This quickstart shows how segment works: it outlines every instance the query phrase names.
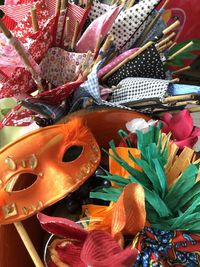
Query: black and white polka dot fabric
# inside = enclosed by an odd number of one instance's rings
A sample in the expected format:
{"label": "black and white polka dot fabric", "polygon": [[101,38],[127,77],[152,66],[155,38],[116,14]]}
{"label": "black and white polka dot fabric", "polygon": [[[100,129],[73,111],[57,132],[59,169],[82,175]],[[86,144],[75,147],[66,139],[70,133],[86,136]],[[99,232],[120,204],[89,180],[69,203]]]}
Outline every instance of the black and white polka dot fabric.
{"label": "black and white polka dot fabric", "polygon": [[90,11],[88,15],[89,18],[91,22],[107,12],[107,11],[111,9],[111,6],[104,4],[97,0],[94,0],[92,4],[91,10]]}
{"label": "black and white polka dot fabric", "polygon": [[140,54],[135,58],[131,60],[127,63],[125,64],[109,77],[105,83],[110,87],[114,86],[112,85],[117,85],[120,81],[128,77],[141,77],[150,78],[161,79],[165,79],[165,74],[164,67],[156,48],[155,45],[151,45],[150,47],[146,49],[143,53]]}
{"label": "black and white polka dot fabric", "polygon": [[[111,32],[114,36],[114,42],[116,46],[117,50],[120,50],[129,40],[132,36],[136,34],[136,33],[138,29],[140,35],[144,29],[144,28],[140,30],[139,29],[140,27],[148,17],[149,15],[154,9],[161,1],[162,0],[143,0],[136,4],[132,7],[128,9],[124,10],[122,10],[116,19],[111,30]],[[139,36],[134,37],[137,39],[138,37]]]}
{"label": "black and white polka dot fabric", "polygon": [[112,94],[110,101],[112,103],[124,105],[135,101],[148,99],[157,98],[162,99],[167,93],[168,88],[170,81],[168,80],[153,79],[147,78],[127,78],[123,80],[116,86],[120,88],[115,89],[113,93]]}

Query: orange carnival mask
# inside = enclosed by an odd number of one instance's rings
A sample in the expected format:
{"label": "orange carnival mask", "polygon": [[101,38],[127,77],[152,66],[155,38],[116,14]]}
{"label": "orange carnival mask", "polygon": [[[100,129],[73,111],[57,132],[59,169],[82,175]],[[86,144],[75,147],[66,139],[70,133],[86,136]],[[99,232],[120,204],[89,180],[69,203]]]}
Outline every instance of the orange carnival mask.
{"label": "orange carnival mask", "polygon": [[[75,191],[95,171],[100,161],[100,151],[95,139],[89,129],[83,125],[80,119],[74,119],[66,124],[56,125],[37,130],[28,134],[17,140],[9,144],[0,150],[0,217],[0,224],[7,224],[23,220],[33,215],[39,211],[47,207],[63,198],[69,193]],[[27,186],[22,188],[22,183],[20,185],[20,179]]]}

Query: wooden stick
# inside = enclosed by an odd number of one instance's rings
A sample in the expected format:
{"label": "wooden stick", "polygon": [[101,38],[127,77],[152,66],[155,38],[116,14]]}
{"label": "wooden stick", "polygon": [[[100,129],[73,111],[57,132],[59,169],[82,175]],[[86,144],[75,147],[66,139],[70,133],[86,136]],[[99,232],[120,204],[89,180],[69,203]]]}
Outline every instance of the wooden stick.
{"label": "wooden stick", "polygon": [[44,265],[41,260],[31,240],[30,239],[26,230],[21,222],[15,222],[14,225],[22,240],[28,252],[36,267],[44,267]]}
{"label": "wooden stick", "polygon": [[173,32],[171,34],[159,42],[157,45],[159,47],[163,46],[164,44],[170,42],[168,41],[172,41],[171,40],[176,34],[177,33]]}
{"label": "wooden stick", "polygon": [[94,56],[95,58],[100,48],[101,42],[102,44],[103,37],[104,36],[100,35],[97,40],[97,41],[94,52]]}
{"label": "wooden stick", "polygon": [[176,106],[187,105],[198,105],[199,101],[197,100],[190,100],[186,101],[180,101],[176,103]]}
{"label": "wooden stick", "polygon": [[173,76],[175,73],[176,75],[188,70],[191,69],[191,66],[187,66],[185,67],[184,67],[180,69],[176,70],[172,72]]}
{"label": "wooden stick", "polygon": [[178,42],[173,42],[173,43],[169,48],[168,50],[170,51],[177,43]]}
{"label": "wooden stick", "polygon": [[149,33],[155,25],[161,16],[163,12],[163,11],[168,3],[169,1],[170,0],[166,0],[162,7],[160,9],[155,16],[147,26],[143,32],[142,35],[135,44],[135,47],[138,47],[142,45],[146,38]]}
{"label": "wooden stick", "polygon": [[142,47],[129,57],[124,60],[110,71],[105,75],[103,76],[102,81],[104,81],[115,72],[125,64],[131,60],[132,60],[137,57],[137,56],[143,52],[153,44],[153,43],[154,42],[150,41]]}
{"label": "wooden stick", "polygon": [[182,100],[183,101],[188,100],[195,99],[196,96],[193,94],[184,94],[186,95],[171,96],[165,98],[162,102],[163,104],[168,103],[180,101]]}
{"label": "wooden stick", "polygon": [[34,33],[38,31],[39,29],[38,21],[37,18],[36,7],[32,7],[31,10],[31,16],[33,31]]}
{"label": "wooden stick", "polygon": [[128,2],[127,9],[131,8],[135,3],[135,0],[129,0]]}
{"label": "wooden stick", "polygon": [[94,64],[97,64],[105,55],[114,39],[113,35],[111,34],[109,34],[106,39],[104,43],[99,52],[99,54]]}
{"label": "wooden stick", "polygon": [[180,21],[178,20],[175,21],[175,22],[165,29],[164,29],[162,33],[164,34],[162,35],[166,35],[173,30],[178,26],[180,25]]}
{"label": "wooden stick", "polygon": [[56,3],[55,15],[57,15],[58,12],[60,12],[61,4],[61,0],[57,0]]}
{"label": "wooden stick", "polygon": [[76,21],[75,26],[75,27],[72,39],[71,46],[71,50],[73,51],[75,47],[77,36],[78,35],[79,23],[80,22]]}
{"label": "wooden stick", "polygon": [[169,82],[173,83],[177,83],[180,82],[180,79],[178,78],[174,78],[176,79],[173,79]]}
{"label": "wooden stick", "polygon": [[200,112],[200,106],[196,107],[188,107],[187,109],[192,113],[196,112]]}
{"label": "wooden stick", "polygon": [[60,10],[65,10],[67,6],[67,0],[61,0],[61,3]]}
{"label": "wooden stick", "polygon": [[69,17],[66,17],[65,30],[65,36],[66,44],[66,48],[68,48],[69,44],[69,40],[70,26],[70,22]]}
{"label": "wooden stick", "polygon": [[186,51],[185,50],[192,46],[194,44],[192,40],[191,42],[186,45],[172,55],[167,59],[168,61],[172,60],[177,56],[182,53]]}
{"label": "wooden stick", "polygon": [[82,72],[84,72],[84,70],[88,67],[90,58],[91,58],[92,52],[89,50],[86,55],[85,59],[81,65],[80,67]]}
{"label": "wooden stick", "polygon": [[159,53],[163,52],[164,51],[170,47],[173,43],[174,42],[170,41],[169,42],[160,47],[157,48],[159,49],[157,49]]}

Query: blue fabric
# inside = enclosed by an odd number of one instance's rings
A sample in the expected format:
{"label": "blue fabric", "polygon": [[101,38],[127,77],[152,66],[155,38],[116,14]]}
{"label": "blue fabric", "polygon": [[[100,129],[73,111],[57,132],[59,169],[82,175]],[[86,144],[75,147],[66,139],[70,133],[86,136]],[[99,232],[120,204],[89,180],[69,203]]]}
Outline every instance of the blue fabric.
{"label": "blue fabric", "polygon": [[191,94],[196,94],[200,95],[200,87],[198,86],[191,85],[179,84],[170,84],[168,88],[168,92],[170,95],[174,95]]}

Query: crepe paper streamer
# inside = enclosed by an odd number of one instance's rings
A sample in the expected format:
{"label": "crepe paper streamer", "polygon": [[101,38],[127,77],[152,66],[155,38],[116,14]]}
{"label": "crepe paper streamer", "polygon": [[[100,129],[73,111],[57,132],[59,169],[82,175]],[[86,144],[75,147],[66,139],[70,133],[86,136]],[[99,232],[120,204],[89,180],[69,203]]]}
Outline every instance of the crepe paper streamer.
{"label": "crepe paper streamer", "polygon": [[111,86],[116,85],[122,80],[128,77],[144,77],[148,78],[165,79],[165,74],[163,64],[157,51],[154,45],[151,45],[151,46],[134,58],[123,65],[116,71],[106,80],[106,84],[108,84],[111,88]]}
{"label": "crepe paper streamer", "polygon": [[[139,35],[142,33],[145,27],[140,30],[141,25],[143,24],[148,17],[150,13],[154,10],[155,6],[159,4],[161,0],[144,0],[146,1],[141,1],[137,4],[130,8],[122,11],[116,19],[111,29],[111,33],[113,34],[114,38],[114,43],[116,46],[117,50],[118,50],[122,49],[129,40],[131,37],[132,44],[136,41],[139,36],[136,34],[138,30],[139,31]],[[129,49],[132,47],[130,46],[127,48]],[[134,37],[135,35],[135,39],[134,41]]]}
{"label": "crepe paper streamer", "polygon": [[102,35],[102,39],[104,39],[104,38],[110,29],[113,23],[121,9],[121,7],[116,7],[114,8],[98,18],[91,23],[90,25],[83,34],[80,39],[77,43],[76,47],[76,51],[80,53],[81,52],[83,53],[88,51],[89,50],[94,51],[96,46],[97,41],[100,35]]}
{"label": "crepe paper streamer", "polygon": [[117,86],[117,87],[113,92],[110,99],[110,102],[124,105],[128,104],[133,103],[139,100],[146,100],[154,98],[158,98],[159,100],[163,99],[167,92],[170,81],[166,80],[157,79],[143,78],[126,78],[121,81]]}
{"label": "crepe paper streamer", "polygon": [[103,76],[113,68],[115,67],[125,59],[135,53],[138,49],[139,48],[133,48],[135,49],[131,49],[121,54],[115,58],[111,60],[108,64],[99,70],[98,74],[98,78],[101,78]]}
{"label": "crepe paper streamer", "polygon": [[190,234],[178,231],[165,231],[158,229],[149,227],[145,227],[141,232],[138,237],[134,247],[139,250],[137,259],[133,265],[133,267],[137,267],[142,266],[146,267],[150,265],[169,266],[198,266],[200,263],[200,258],[198,252],[200,248],[200,236],[198,235]]}
{"label": "crepe paper streamer", "polygon": [[[145,193],[147,219],[151,226],[160,229],[189,231],[195,233],[200,233],[199,221],[200,219],[199,211],[200,191],[197,190],[200,182],[196,180],[199,173],[199,165],[189,163],[184,170],[181,171],[181,165],[177,166],[179,171],[171,187],[168,189],[168,182],[165,169],[166,164],[170,155],[168,149],[172,145],[168,138],[171,136],[165,136],[165,143],[161,139],[160,127],[156,126],[157,127],[150,126],[148,133],[142,133],[141,131],[137,131],[137,138],[138,142],[137,147],[141,152],[141,159],[134,157],[130,151],[129,156],[132,161],[142,168],[142,172],[138,171],[126,162],[117,152],[113,141],[110,142],[110,146],[112,150],[112,154],[106,152],[111,158],[128,171],[130,175],[128,178],[124,179],[126,184],[135,182],[140,184],[143,186]],[[101,198],[101,192],[105,195],[107,194],[107,200],[113,201],[121,195],[113,190],[112,186],[109,194],[109,188],[106,188],[106,192],[98,190],[99,198]],[[115,182],[115,176],[110,173],[106,172],[106,175],[102,176],[105,180],[108,175],[108,179]],[[176,151],[174,155],[175,157],[177,152]],[[186,158],[188,160],[187,155]]]}
{"label": "crepe paper streamer", "polygon": [[200,87],[198,86],[193,85],[179,84],[170,84],[170,85],[168,89],[168,94],[171,95],[175,95],[192,94],[196,94],[200,95]]}

